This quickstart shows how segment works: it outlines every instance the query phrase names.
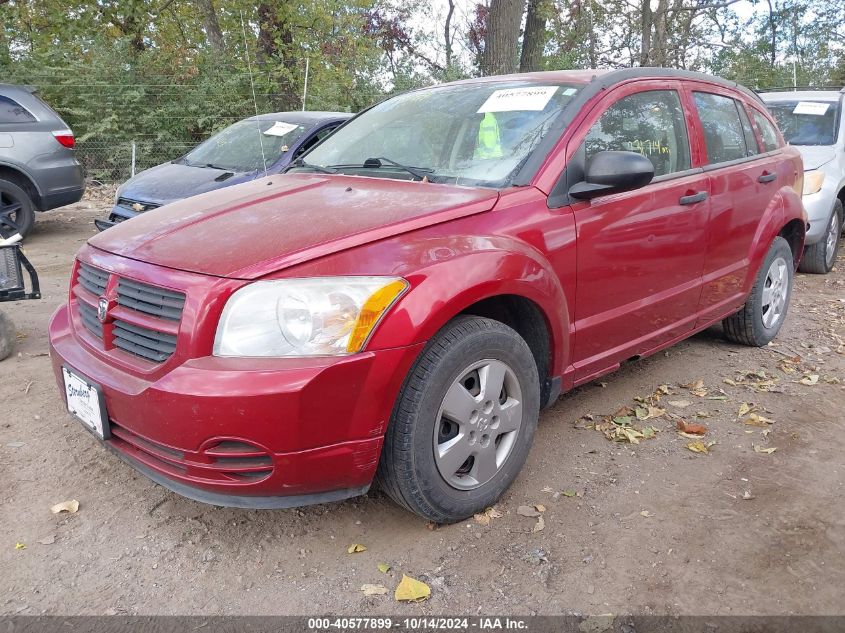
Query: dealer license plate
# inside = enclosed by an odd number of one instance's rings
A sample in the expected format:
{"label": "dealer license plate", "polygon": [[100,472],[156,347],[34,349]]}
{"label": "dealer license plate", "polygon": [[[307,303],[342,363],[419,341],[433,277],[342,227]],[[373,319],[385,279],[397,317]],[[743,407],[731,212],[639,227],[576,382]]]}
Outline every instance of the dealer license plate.
{"label": "dealer license plate", "polygon": [[69,412],[79,419],[85,427],[100,439],[107,439],[109,435],[108,423],[104,403],[104,399],[100,387],[67,367],[62,367],[64,380],[66,399]]}

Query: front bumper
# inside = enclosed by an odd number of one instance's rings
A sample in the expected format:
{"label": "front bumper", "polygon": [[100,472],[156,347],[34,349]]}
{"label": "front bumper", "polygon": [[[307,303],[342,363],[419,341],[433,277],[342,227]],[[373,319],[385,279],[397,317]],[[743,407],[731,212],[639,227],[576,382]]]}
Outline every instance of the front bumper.
{"label": "front bumper", "polygon": [[240,359],[208,357],[189,359],[174,366],[166,365],[167,371],[142,375],[125,370],[88,345],[83,332],[77,331],[68,306],[61,307],[52,318],[49,327],[52,363],[61,392],[65,392],[60,369],[65,364],[101,386],[112,433],[104,443],[150,479],[184,496],[216,505],[253,508],[278,508],[335,500],[366,492],[376,471],[386,428],[400,384],[423,345],[361,353],[345,357],[294,359]]}
{"label": "front bumper", "polygon": [[807,213],[809,227],[806,234],[805,241],[805,247],[818,243],[824,238],[833,207],[836,199],[836,192],[823,189],[816,193],[803,196],[802,202]]}

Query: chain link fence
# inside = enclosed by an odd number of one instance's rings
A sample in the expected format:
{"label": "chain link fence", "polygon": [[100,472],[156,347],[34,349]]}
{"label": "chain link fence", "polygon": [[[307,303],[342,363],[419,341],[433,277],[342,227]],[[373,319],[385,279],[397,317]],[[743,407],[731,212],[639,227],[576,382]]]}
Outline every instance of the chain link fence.
{"label": "chain link fence", "polygon": [[113,140],[93,139],[77,142],[76,147],[77,158],[83,166],[86,180],[93,183],[108,184],[120,184],[139,172],[154,166],[181,157],[196,145],[192,144],[149,140]]}

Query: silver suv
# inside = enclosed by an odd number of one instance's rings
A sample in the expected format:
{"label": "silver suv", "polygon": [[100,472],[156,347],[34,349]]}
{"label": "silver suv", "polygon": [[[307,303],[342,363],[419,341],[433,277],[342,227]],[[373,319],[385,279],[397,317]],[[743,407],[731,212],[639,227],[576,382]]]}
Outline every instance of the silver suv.
{"label": "silver suv", "polygon": [[0,237],[7,237],[19,233],[24,237],[34,225],[35,211],[45,211],[78,201],[84,192],[83,171],[75,156],[73,133],[63,120],[35,94],[34,88],[0,83]]}
{"label": "silver suv", "polygon": [[805,169],[803,195],[803,203],[807,212],[810,226],[805,239],[805,250],[799,269],[805,273],[828,273],[835,262],[843,225],[843,203],[845,199],[845,118],[843,114],[844,87],[841,91],[829,90],[810,90],[804,89],[786,92],[768,92],[760,95],[776,119],[786,141],[801,152]]}

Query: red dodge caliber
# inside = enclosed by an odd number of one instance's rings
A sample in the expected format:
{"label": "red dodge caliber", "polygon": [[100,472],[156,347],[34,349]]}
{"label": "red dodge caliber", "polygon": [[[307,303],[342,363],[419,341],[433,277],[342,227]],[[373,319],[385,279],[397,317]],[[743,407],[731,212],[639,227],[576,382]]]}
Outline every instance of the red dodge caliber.
{"label": "red dodge caliber", "polygon": [[540,410],[564,391],[674,343],[721,320],[732,341],[759,346],[770,342],[784,321],[807,222],[801,202],[803,168],[797,151],[785,145],[767,110],[751,91],[715,77],[681,71],[643,68],[612,71],[554,72],[484,78],[431,87],[394,97],[361,113],[304,156],[287,172],[152,210],[92,238],[77,255],[68,299],[49,324],[53,366],[69,411],[108,447],[154,481],[192,499],[225,506],[275,509],[365,494],[375,479],[397,503],[435,522],[457,521],[490,506],[513,482],[529,453]]}

